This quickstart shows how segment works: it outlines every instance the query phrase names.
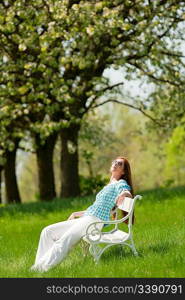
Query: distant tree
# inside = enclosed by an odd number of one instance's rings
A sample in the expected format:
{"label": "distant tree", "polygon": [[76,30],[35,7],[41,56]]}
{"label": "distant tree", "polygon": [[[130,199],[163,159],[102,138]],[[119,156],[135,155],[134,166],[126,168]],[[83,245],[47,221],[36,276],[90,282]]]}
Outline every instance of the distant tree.
{"label": "distant tree", "polygon": [[184,85],[179,87],[179,88],[166,84],[162,87],[158,86],[157,85],[154,91],[149,98],[149,105],[151,114],[157,116],[160,125],[156,126],[153,122],[148,122],[148,128],[151,129],[157,130],[159,134],[166,138],[170,138],[174,131],[174,129],[180,126],[185,127],[185,92]]}
{"label": "distant tree", "polygon": [[166,157],[165,173],[167,178],[166,183],[166,185],[182,185],[184,184],[185,168],[185,157],[184,153],[185,145],[185,128],[181,126],[177,126],[174,130],[171,136],[166,144],[165,151],[166,149]]}
{"label": "distant tree", "polygon": [[109,145],[101,147],[101,142],[100,145],[100,150],[95,148],[94,152],[94,159],[92,160],[93,170],[96,175],[97,172],[108,175],[111,160],[115,158],[115,156],[122,155],[128,158],[130,162],[132,170],[133,180],[135,190],[139,190],[152,188],[164,185],[165,177],[164,170],[165,160],[164,145],[166,140],[162,139],[155,129],[151,132],[147,130],[146,126],[148,119],[142,114],[128,107],[114,103],[109,103],[101,113],[106,113],[109,122],[104,123],[106,124],[107,136],[109,132],[111,137]]}

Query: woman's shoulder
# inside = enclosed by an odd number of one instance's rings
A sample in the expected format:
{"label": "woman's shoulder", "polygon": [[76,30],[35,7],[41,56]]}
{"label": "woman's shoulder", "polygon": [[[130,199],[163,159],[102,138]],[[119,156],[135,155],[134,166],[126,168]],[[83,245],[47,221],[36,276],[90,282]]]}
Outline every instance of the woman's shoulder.
{"label": "woman's shoulder", "polygon": [[128,185],[127,181],[124,179],[120,179],[119,178],[118,183],[123,183]]}
{"label": "woman's shoulder", "polygon": [[117,186],[120,187],[130,188],[130,186],[125,179],[119,179],[117,183]]}

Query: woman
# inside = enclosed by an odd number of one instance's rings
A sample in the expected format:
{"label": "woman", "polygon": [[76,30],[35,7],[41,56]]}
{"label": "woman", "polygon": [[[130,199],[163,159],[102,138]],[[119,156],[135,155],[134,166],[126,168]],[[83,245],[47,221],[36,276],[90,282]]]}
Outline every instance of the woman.
{"label": "woman", "polygon": [[[84,211],[77,212],[73,212],[68,219],[68,220],[50,225],[44,228],[41,233],[38,248],[34,265],[31,268],[31,270],[44,272],[61,262],[66,256],[74,245],[78,243],[85,234],[87,227],[92,223],[96,221],[106,221],[110,220],[111,211],[115,205],[119,205],[123,201],[124,197],[133,197],[133,192],[130,165],[127,159],[123,157],[117,157],[112,163],[110,170],[111,174],[110,182],[96,195],[96,199],[93,204]],[[99,224],[100,230],[103,226],[103,224]]]}

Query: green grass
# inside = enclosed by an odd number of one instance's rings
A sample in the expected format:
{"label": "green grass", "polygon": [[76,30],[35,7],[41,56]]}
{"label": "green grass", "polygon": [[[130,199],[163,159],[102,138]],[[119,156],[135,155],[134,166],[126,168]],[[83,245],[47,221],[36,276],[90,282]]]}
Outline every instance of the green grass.
{"label": "green grass", "polygon": [[91,278],[100,277],[184,277],[185,273],[184,267],[185,263],[185,219],[184,215],[185,199],[185,187],[180,187],[171,189],[158,189],[138,192],[143,196],[142,200],[137,202],[135,210],[136,220],[133,231],[135,244],[139,254],[138,258],[133,255],[129,247],[114,246],[105,251],[97,265],[95,265],[93,259],[89,253],[86,257],[83,257],[80,243],[71,251],[66,259],[59,265],[45,273],[36,273],[28,270],[34,261],[40,233],[43,227],[53,223],[65,220],[73,211],[83,210],[93,202],[94,197],[89,197],[61,200],[59,199],[50,203],[30,203],[18,205],[0,206],[0,278],[15,277],[54,277]]}

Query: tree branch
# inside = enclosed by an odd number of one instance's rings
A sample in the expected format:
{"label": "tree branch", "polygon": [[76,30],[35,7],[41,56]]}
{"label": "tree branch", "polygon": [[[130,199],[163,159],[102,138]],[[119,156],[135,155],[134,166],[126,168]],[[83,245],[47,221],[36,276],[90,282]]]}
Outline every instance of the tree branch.
{"label": "tree branch", "polygon": [[36,152],[35,150],[29,149],[25,147],[21,146],[20,146],[17,148],[25,152],[29,152],[33,154],[37,153]]}
{"label": "tree branch", "polygon": [[[109,86],[97,92],[99,93],[103,93],[107,91],[107,90],[111,90],[116,87],[125,84],[122,82],[115,84],[111,86]],[[91,109],[92,106],[94,102],[98,99],[97,95],[95,95],[91,101],[91,102],[87,108],[86,106],[86,110],[87,112],[90,108]]]}
{"label": "tree branch", "polygon": [[145,112],[143,108],[141,107],[134,106],[133,104],[128,104],[130,103],[120,101],[115,99],[110,99],[106,100],[98,104],[91,107],[91,109],[94,109],[98,107],[107,103],[111,102],[123,105],[131,108],[141,112],[144,115],[148,118],[150,119],[159,126],[162,127],[165,125],[161,123],[160,122],[160,121],[152,117],[152,116]]}
{"label": "tree branch", "polygon": [[[180,83],[181,82],[177,83],[174,83],[174,81],[171,81],[167,79],[161,78],[159,78],[150,73],[150,71],[145,71],[140,65],[136,63],[129,62],[127,63],[133,66],[142,71],[145,76],[146,74],[146,76],[151,78],[155,81],[159,82],[168,83],[174,86],[179,87]],[[184,84],[182,81],[181,84]]]}
{"label": "tree branch", "polygon": [[159,51],[159,55],[160,53],[168,56],[177,57],[181,58],[182,56],[184,59],[185,55],[182,55],[173,53],[166,51]]}

